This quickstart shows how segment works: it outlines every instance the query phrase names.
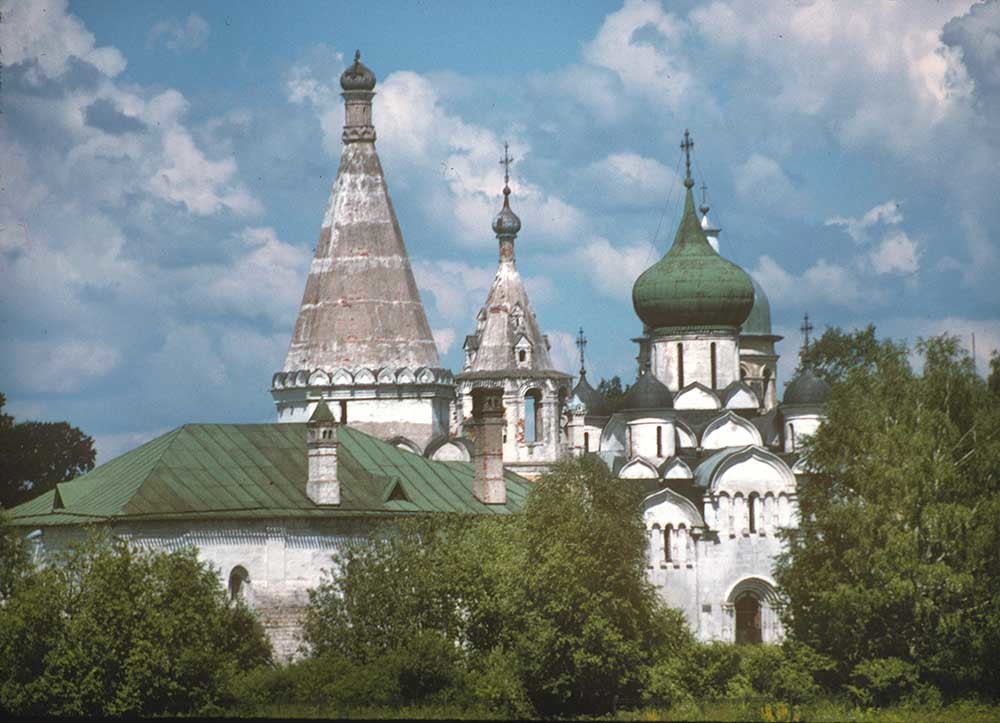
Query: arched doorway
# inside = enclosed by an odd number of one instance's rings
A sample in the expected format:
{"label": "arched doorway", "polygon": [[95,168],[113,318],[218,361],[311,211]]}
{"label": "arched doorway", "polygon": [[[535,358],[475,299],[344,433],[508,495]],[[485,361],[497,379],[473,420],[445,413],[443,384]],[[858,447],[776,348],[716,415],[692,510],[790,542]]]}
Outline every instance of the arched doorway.
{"label": "arched doorway", "polygon": [[763,642],[761,619],[761,603],[758,597],[752,592],[747,591],[739,595],[735,603],[735,644],[759,644]]}

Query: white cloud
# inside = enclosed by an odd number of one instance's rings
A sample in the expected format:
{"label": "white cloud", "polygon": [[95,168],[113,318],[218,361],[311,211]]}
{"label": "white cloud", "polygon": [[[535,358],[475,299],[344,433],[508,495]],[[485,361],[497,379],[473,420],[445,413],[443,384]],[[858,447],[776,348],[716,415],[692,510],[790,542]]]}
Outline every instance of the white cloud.
{"label": "white cloud", "polygon": [[447,354],[455,340],[456,336],[456,331],[452,328],[437,328],[432,330],[432,334],[439,353],[442,356]]}
{"label": "white cloud", "polygon": [[828,226],[843,226],[854,241],[859,242],[868,240],[868,230],[872,227],[878,225],[894,225],[902,222],[903,216],[899,208],[899,203],[894,200],[890,200],[874,207],[868,211],[860,218],[837,216],[831,217],[824,224]]}
{"label": "white cloud", "polygon": [[90,382],[101,378],[112,372],[119,363],[120,355],[116,349],[103,342],[79,340],[69,340],[58,342],[16,342],[12,344],[13,372],[17,383],[32,391],[68,392],[78,390]]}
{"label": "white cloud", "polygon": [[620,207],[644,207],[654,205],[662,205],[670,188],[676,188],[680,179],[673,171],[658,161],[632,152],[620,152],[611,154],[588,165],[582,175],[588,186],[599,190],[601,198]]}
{"label": "white cloud", "polygon": [[884,293],[865,284],[859,276],[849,268],[822,258],[798,276],[790,273],[774,260],[766,255],[759,258],[757,268],[749,271],[766,290],[771,302],[792,306],[818,302],[837,307],[857,309],[884,302]]}
{"label": "white cloud", "polygon": [[175,52],[181,52],[196,49],[204,45],[210,33],[210,27],[207,21],[197,14],[192,12],[183,22],[175,19],[157,21],[152,28],[149,35],[149,46],[161,42],[169,49]]}
{"label": "white cloud", "polygon": [[896,231],[885,236],[879,245],[870,255],[872,267],[876,273],[881,274],[896,273],[906,275],[912,275],[918,271],[920,254],[917,244],[902,231]]}
{"label": "white cloud", "polygon": [[616,246],[605,238],[594,238],[579,249],[575,255],[574,264],[585,273],[598,291],[606,296],[616,299],[628,298],[633,284],[640,274],[658,258],[656,250],[649,242],[640,242],[632,245]]}
{"label": "white cloud", "polygon": [[27,0],[4,5],[3,21],[0,25],[0,45],[3,49],[4,65],[8,67],[22,64],[29,65],[28,80],[37,83],[45,79],[57,79],[65,75],[74,59],[92,66],[105,76],[114,77],[121,73],[127,65],[125,59],[115,47],[96,47],[94,37],[75,16],[68,13],[66,0]]}
{"label": "white cloud", "polygon": [[685,63],[682,45],[687,24],[675,15],[665,12],[659,3],[645,0],[627,0],[621,9],[608,15],[592,41],[584,47],[584,57],[591,64],[614,71],[628,90],[644,96],[658,105],[677,108],[692,88],[694,80]]}
{"label": "white cloud", "polygon": [[778,162],[767,156],[754,152],[745,162],[734,167],[734,187],[738,196],[746,202],[753,204],[757,207],[787,214],[800,212],[804,202],[803,195],[793,184]]}
{"label": "white cloud", "polygon": [[579,362],[578,352],[575,335],[569,332],[558,330],[547,331],[550,347],[550,356],[553,366],[556,370],[571,374],[576,374]]}
{"label": "white cloud", "polygon": [[426,305],[428,293],[433,299],[436,311],[448,323],[473,324],[476,313],[484,302],[495,275],[495,268],[479,267],[469,265],[462,262],[447,260],[437,261],[415,261],[412,265],[415,277],[421,292],[423,301]]}

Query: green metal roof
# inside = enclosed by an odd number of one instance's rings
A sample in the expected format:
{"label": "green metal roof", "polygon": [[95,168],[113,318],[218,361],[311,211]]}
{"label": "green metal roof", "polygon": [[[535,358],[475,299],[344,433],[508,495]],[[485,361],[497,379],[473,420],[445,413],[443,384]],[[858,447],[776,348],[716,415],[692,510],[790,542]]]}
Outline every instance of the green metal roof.
{"label": "green metal roof", "polygon": [[688,177],[684,211],[672,246],[665,256],[641,274],[632,288],[633,307],[644,324],[654,329],[676,329],[680,328],[723,329],[737,327],[745,321],[753,306],[754,291],[750,276],[738,266],[723,258],[711,247],[696,215],[691,187],[693,183]]}
{"label": "green metal roof", "polygon": [[84,475],[13,509],[14,525],[64,525],[109,520],[375,516],[433,512],[504,514],[520,510],[531,483],[506,470],[507,504],[486,506],[472,495],[473,467],[469,462],[437,462],[400,449],[345,425],[339,428],[338,471],[341,483],[341,505],[317,507],[306,495],[307,455],[306,424],[189,424],[172,431],[118,457]]}

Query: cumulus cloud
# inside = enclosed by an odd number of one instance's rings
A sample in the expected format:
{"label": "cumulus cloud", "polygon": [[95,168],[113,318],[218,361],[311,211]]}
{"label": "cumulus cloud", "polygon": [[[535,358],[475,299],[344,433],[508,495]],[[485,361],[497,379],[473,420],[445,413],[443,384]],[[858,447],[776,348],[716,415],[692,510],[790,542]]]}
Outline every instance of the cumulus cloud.
{"label": "cumulus cloud", "polygon": [[620,207],[646,207],[662,205],[670,189],[678,187],[679,179],[676,173],[655,159],[632,152],[619,152],[610,154],[589,164],[582,173],[583,180],[599,197],[599,202]]}
{"label": "cumulus cloud", "polygon": [[13,3],[4,7],[3,21],[0,25],[0,45],[4,52],[4,65],[8,67],[20,65],[26,66],[27,80],[35,85],[47,79],[58,79],[66,74],[73,60],[90,65],[105,76],[115,77],[126,68],[126,59],[116,48],[96,45],[94,37],[75,16],[68,13],[66,0],[54,0],[50,2],[30,1]]}
{"label": "cumulus cloud", "polygon": [[210,33],[210,27],[207,21],[197,14],[192,12],[184,21],[174,19],[162,20],[155,23],[150,31],[148,42],[150,46],[160,43],[174,52],[181,52],[193,50],[202,47],[205,43]]}
{"label": "cumulus cloud", "polygon": [[549,330],[547,334],[550,344],[550,356],[553,366],[556,370],[571,374],[575,374],[578,368],[579,360],[575,334],[560,330]]}
{"label": "cumulus cloud", "polygon": [[659,257],[655,248],[648,242],[616,246],[605,238],[595,238],[582,246],[575,254],[574,263],[589,279],[597,291],[608,297],[618,299],[629,298],[634,280]]}
{"label": "cumulus cloud", "polygon": [[879,245],[870,255],[872,267],[876,273],[881,274],[895,273],[905,275],[912,275],[918,271],[920,252],[915,242],[907,236],[906,232],[896,231],[885,236]]}
{"label": "cumulus cloud", "polygon": [[753,153],[742,163],[733,168],[735,191],[740,198],[758,207],[785,213],[798,210],[803,204],[803,195],[796,187],[777,161],[767,156],[757,153]]}
{"label": "cumulus cloud", "polygon": [[865,285],[857,273],[848,267],[821,258],[799,275],[788,272],[775,260],[766,255],[759,258],[757,267],[749,271],[765,289],[772,303],[800,306],[806,303],[820,303],[848,309],[860,309],[872,304],[883,303],[884,293]]}
{"label": "cumulus cloud", "polygon": [[67,392],[81,389],[90,382],[106,376],[114,370],[120,359],[119,351],[104,342],[89,340],[69,340],[58,342],[16,342],[12,345],[13,371],[16,382],[31,391]]}
{"label": "cumulus cloud", "polygon": [[448,353],[456,337],[456,331],[452,328],[437,328],[432,330],[432,334],[439,353],[442,356]]}
{"label": "cumulus cloud", "polygon": [[874,207],[868,211],[860,218],[837,216],[829,218],[824,224],[828,226],[842,226],[855,242],[868,241],[868,229],[878,225],[893,225],[901,223],[903,218],[898,201],[890,200]]}
{"label": "cumulus cloud", "polygon": [[495,275],[495,268],[473,266],[460,261],[441,260],[437,261],[416,261],[412,264],[415,277],[422,294],[423,301],[426,305],[428,294],[433,300],[435,309],[442,318],[450,323],[466,323],[471,324],[475,314],[484,302]]}

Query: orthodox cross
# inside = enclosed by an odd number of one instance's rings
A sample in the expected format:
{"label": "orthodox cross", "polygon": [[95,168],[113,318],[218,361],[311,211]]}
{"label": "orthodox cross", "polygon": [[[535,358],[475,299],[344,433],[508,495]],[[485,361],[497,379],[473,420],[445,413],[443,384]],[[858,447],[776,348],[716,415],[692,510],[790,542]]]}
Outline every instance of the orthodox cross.
{"label": "orthodox cross", "polygon": [[805,313],[803,323],[799,330],[803,333],[804,343],[804,351],[808,352],[810,340],[810,334],[814,328],[810,322],[808,313]]}
{"label": "orthodox cross", "polygon": [[587,345],[588,341],[584,335],[583,327],[580,327],[578,336],[575,343],[579,350],[581,367],[581,376],[585,374],[585,348]]}
{"label": "orthodox cross", "polygon": [[702,194],[702,205],[705,206],[707,205],[707,184],[703,182],[700,187]]}
{"label": "orthodox cross", "polygon": [[513,158],[509,156],[508,142],[505,142],[504,147],[504,155],[499,162],[505,169],[505,185],[509,185],[509,169],[514,160]]}
{"label": "orthodox cross", "polygon": [[691,179],[691,172],[690,151],[694,146],[694,142],[690,140],[689,131],[686,129],[684,133],[684,140],[679,147],[685,152],[686,164],[686,179]]}

